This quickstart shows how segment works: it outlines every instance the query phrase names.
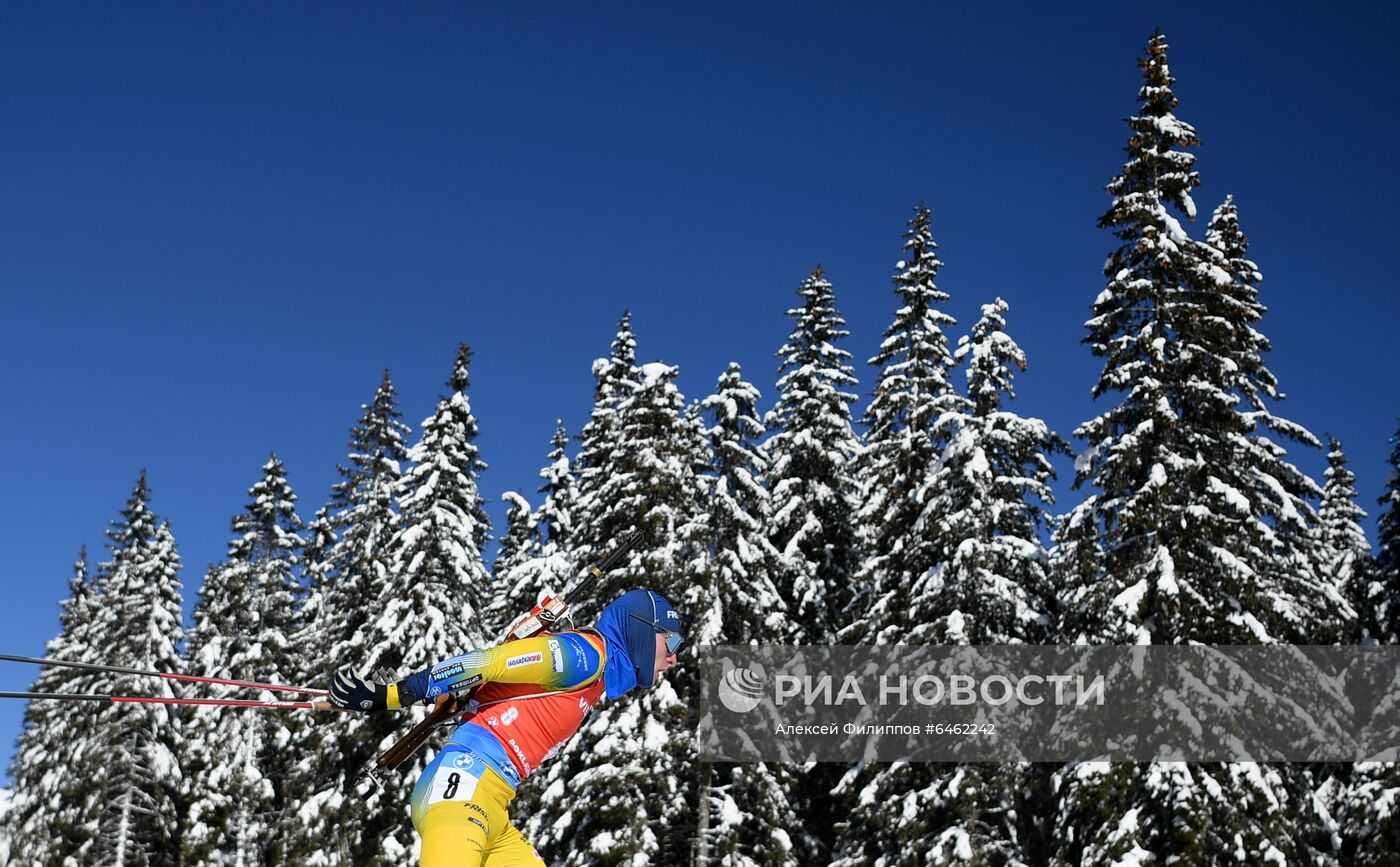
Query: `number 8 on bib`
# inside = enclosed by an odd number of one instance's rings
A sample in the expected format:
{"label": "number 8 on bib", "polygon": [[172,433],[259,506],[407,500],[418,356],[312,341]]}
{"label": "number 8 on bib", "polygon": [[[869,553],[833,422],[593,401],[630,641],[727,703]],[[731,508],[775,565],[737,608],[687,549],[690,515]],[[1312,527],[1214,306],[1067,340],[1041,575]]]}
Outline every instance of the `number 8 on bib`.
{"label": "number 8 on bib", "polygon": [[448,766],[439,768],[433,778],[427,804],[429,805],[442,801],[466,801],[472,799],[479,781],[479,777],[460,769]]}

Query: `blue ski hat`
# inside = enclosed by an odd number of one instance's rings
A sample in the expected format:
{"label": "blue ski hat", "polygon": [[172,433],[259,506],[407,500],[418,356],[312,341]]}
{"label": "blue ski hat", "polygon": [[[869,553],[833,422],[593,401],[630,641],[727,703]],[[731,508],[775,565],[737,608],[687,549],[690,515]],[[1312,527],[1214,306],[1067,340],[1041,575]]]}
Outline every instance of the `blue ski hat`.
{"label": "blue ski hat", "polygon": [[602,611],[597,623],[597,630],[604,636],[608,651],[604,676],[606,693],[609,699],[619,698],[637,686],[648,688],[654,684],[655,670],[656,634],[663,632],[680,633],[681,622],[672,604],[659,594],[639,589],[627,592]]}

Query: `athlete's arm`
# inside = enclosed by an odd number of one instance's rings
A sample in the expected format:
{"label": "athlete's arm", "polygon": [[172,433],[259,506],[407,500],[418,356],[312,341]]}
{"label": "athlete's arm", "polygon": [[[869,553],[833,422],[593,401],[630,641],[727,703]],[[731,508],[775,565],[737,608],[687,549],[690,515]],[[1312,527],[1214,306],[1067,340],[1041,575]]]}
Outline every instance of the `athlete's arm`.
{"label": "athlete's arm", "polygon": [[472,651],[449,659],[388,686],[385,697],[387,708],[404,707],[416,701],[431,701],[444,694],[460,692],[483,683],[493,682],[538,684],[542,689],[553,691],[577,688],[596,680],[603,672],[603,661],[597,647],[580,632],[566,632],[511,641],[495,647]]}

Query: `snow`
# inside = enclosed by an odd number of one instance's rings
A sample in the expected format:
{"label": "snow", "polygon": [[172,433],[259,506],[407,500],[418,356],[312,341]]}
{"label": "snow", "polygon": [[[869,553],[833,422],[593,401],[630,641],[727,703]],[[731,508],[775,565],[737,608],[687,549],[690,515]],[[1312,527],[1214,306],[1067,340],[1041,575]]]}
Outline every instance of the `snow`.
{"label": "snow", "polygon": [[1190,243],[1190,239],[1178,220],[1177,220],[1163,209],[1158,215],[1166,229],[1172,242],[1180,246],[1185,246]]}
{"label": "snow", "polygon": [[1232,486],[1226,484],[1212,475],[1208,483],[1209,490],[1213,493],[1223,496],[1228,504],[1237,512],[1242,515],[1249,515],[1253,511],[1250,502],[1242,493]]}
{"label": "snow", "polygon": [[1112,601],[1112,607],[1130,620],[1135,621],[1138,615],[1141,603],[1146,594],[1148,587],[1146,580],[1141,580],[1126,588],[1116,595]]}
{"label": "snow", "polygon": [[720,809],[718,814],[716,820],[720,825],[729,826],[738,826],[743,819],[743,816],[733,798],[726,796],[719,799]]}
{"label": "snow", "polygon": [[947,644],[969,644],[969,638],[966,632],[966,622],[962,611],[954,610],[947,617],[945,624]]}
{"label": "snow", "polygon": [[1151,565],[1157,569],[1157,591],[1164,596],[1175,596],[1180,592],[1176,577],[1175,563],[1170,551],[1166,546],[1159,546]]}
{"label": "snow", "polygon": [[1164,487],[1167,483],[1167,474],[1164,466],[1160,463],[1154,463],[1151,469],[1148,486],[1151,487]]}
{"label": "snow", "polygon": [[953,827],[941,833],[933,852],[934,862],[942,864],[952,861],[972,862],[973,857],[973,850],[970,837],[966,830],[960,827]]}
{"label": "snow", "polygon": [[679,368],[659,362],[652,362],[642,365],[639,369],[644,387],[650,388],[655,387],[658,382],[668,378],[675,378]]}

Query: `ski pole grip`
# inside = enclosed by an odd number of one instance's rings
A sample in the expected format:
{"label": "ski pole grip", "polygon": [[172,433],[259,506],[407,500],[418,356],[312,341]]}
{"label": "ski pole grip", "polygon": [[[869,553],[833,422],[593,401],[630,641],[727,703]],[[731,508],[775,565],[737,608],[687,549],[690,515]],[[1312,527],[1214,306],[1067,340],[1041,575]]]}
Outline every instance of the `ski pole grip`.
{"label": "ski pole grip", "polygon": [[347,708],[338,706],[327,701],[314,701],[309,706],[314,711],[336,711],[354,713],[360,713],[353,708]]}

